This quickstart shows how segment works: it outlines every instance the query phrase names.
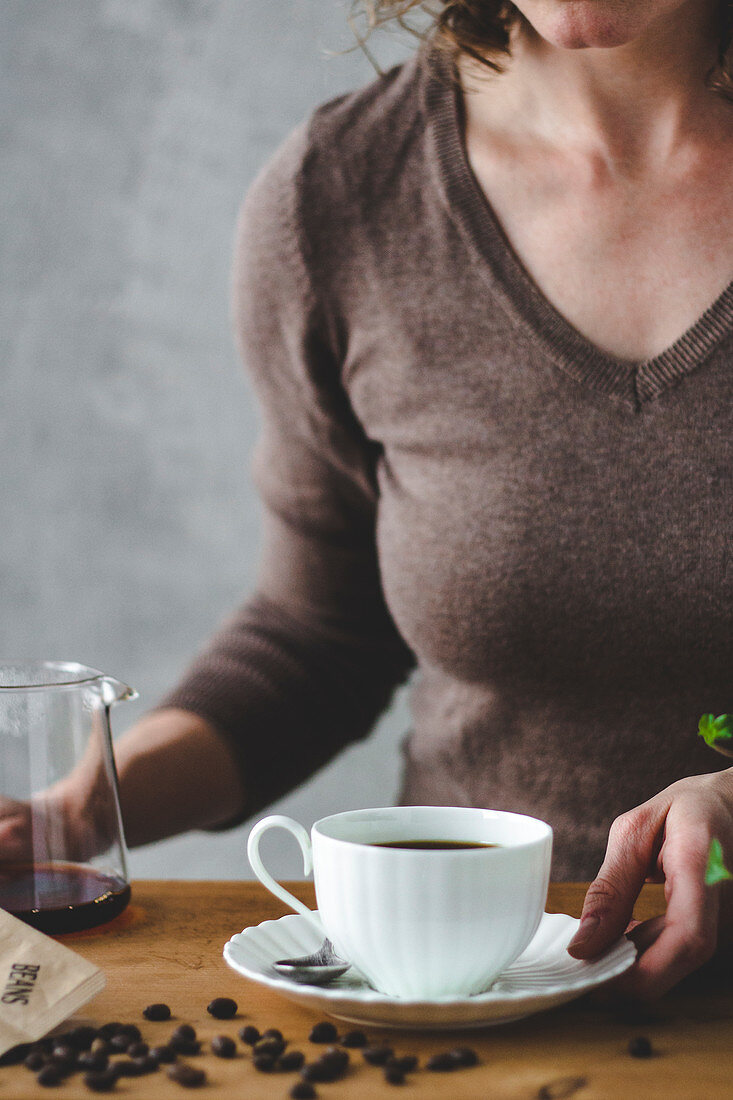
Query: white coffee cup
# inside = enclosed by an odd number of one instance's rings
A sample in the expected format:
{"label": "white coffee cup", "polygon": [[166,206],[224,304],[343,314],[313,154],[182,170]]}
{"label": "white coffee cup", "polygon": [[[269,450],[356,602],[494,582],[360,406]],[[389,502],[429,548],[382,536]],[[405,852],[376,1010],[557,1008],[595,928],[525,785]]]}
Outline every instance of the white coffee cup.
{"label": "white coffee cup", "polygon": [[[253,827],[248,840],[248,858],[256,875],[271,892],[309,920],[320,933],[329,936],[339,954],[353,963],[376,990],[403,999],[461,997],[485,991],[502,971],[522,953],[539,926],[546,900],[552,851],[552,830],[545,822],[523,815],[486,809],[442,807],[392,807],[349,811],[323,818],[312,826],[311,837],[300,823],[279,815],[264,818]],[[296,837],[303,852],[305,874],[313,868],[318,909],[317,915],[275,881],[262,864],[258,848],[262,833],[273,827],[284,827]],[[449,841],[499,846],[495,847],[436,849],[378,846],[395,841]]]}

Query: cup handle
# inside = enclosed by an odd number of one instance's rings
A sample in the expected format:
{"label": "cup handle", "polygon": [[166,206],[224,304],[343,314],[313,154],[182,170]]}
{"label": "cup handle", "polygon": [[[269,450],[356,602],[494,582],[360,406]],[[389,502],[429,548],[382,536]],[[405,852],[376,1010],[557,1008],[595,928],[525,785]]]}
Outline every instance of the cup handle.
{"label": "cup handle", "polygon": [[324,931],[317,915],[276,881],[265,868],[259,853],[259,843],[264,832],[273,827],[280,827],[286,829],[295,837],[303,853],[304,874],[308,875],[312,870],[312,847],[308,832],[300,823],[284,815],[271,815],[258,821],[250,832],[247,844],[247,856],[255,875],[270,892],[302,915],[322,938]]}

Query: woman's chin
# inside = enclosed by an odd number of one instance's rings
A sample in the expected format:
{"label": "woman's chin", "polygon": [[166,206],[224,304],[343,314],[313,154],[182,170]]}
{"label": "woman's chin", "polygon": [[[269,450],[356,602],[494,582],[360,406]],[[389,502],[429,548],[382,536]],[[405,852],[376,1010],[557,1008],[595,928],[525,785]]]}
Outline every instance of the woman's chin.
{"label": "woman's chin", "polygon": [[547,42],[559,48],[572,50],[596,48],[609,49],[625,45],[637,38],[644,28],[644,20],[639,18],[639,11],[629,11],[625,5],[601,0],[543,0],[536,4],[531,0],[526,5],[526,16],[537,33]]}

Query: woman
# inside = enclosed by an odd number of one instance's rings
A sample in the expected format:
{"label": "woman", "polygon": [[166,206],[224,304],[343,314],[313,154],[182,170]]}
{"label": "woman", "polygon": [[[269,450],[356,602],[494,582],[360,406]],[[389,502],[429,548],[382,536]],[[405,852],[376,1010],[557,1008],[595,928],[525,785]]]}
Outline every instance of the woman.
{"label": "woman", "polygon": [[[255,183],[242,210],[236,259],[235,308],[241,349],[265,410],[256,474],[266,506],[266,545],[258,594],[221,631],[175,691],[118,744],[121,791],[129,838],[133,845],[192,827],[223,827],[255,812],[370,728],[395,687],[415,668],[414,729],[405,747],[404,801],[497,806],[543,816],[556,830],[555,878],[591,878],[608,849],[588,894],[574,955],[591,958],[624,932],[645,877],[667,880],[668,914],[631,932],[644,953],[626,981],[631,993],[658,995],[709,957],[731,921],[702,879],[711,836],[733,854],[733,776],[694,737],[698,714],[730,708],[733,568],[730,564],[733,424],[733,124],[730,3],[669,0],[457,0],[443,3],[438,28],[412,60],[359,92],[325,105],[288,140]],[[406,2],[370,4],[373,22],[419,7]]]}

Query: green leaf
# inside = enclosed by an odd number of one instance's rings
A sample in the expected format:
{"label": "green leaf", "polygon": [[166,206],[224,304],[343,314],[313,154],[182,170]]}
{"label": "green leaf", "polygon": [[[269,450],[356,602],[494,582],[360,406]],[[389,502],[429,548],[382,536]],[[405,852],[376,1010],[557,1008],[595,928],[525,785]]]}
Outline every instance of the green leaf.
{"label": "green leaf", "polygon": [[709,747],[713,747],[717,741],[733,739],[733,715],[723,714],[716,717],[711,714],[703,714],[699,721],[698,733]]}
{"label": "green leaf", "polygon": [[710,845],[707,864],[705,874],[705,885],[711,886],[724,881],[733,880],[733,875],[726,867],[723,861],[722,845],[719,839],[713,838]]}

